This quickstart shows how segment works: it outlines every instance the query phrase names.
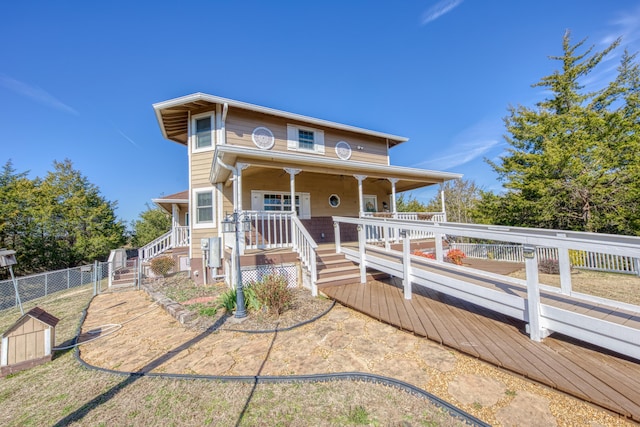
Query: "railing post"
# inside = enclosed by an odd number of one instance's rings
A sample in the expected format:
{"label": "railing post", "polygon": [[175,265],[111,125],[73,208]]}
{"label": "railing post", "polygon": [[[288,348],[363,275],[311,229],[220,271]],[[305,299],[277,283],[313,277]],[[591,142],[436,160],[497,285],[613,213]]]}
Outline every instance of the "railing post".
{"label": "railing post", "polygon": [[386,225],[386,221],[385,224],[382,229],[383,229],[383,236],[384,240],[385,248],[386,251],[390,251],[391,247],[389,236],[391,232],[390,227]]}
{"label": "railing post", "polygon": [[527,327],[531,340],[539,342],[544,338],[544,332],[541,326],[540,311],[540,299],[537,256],[536,255],[536,248],[533,246],[523,246],[523,255],[525,259],[527,290],[527,319],[528,323]]}
{"label": "railing post", "polygon": [[444,258],[443,251],[443,235],[440,233],[434,233],[435,241],[436,256],[436,260],[439,262],[443,262]]}
{"label": "railing post", "polygon": [[311,278],[311,286],[312,296],[315,297],[318,295],[317,280],[317,268],[316,251],[312,249],[311,252],[310,256]]}
{"label": "railing post", "polygon": [[341,247],[340,230],[340,226],[338,222],[333,222],[334,228],[334,237],[336,249],[336,253],[341,253]]}
{"label": "railing post", "polygon": [[361,283],[366,283],[366,266],[365,243],[365,228],[362,224],[358,224],[357,228],[358,230],[358,234],[360,261],[360,277]]}
{"label": "railing post", "polygon": [[566,295],[570,295],[572,290],[571,275],[571,266],[569,254],[569,250],[566,248],[557,248],[558,252],[558,259],[560,276],[561,288],[562,293]]}
{"label": "railing post", "polygon": [[408,236],[407,230],[401,230],[400,232],[403,238],[403,276],[404,298],[408,300],[412,297],[411,270],[410,245],[410,239]]}

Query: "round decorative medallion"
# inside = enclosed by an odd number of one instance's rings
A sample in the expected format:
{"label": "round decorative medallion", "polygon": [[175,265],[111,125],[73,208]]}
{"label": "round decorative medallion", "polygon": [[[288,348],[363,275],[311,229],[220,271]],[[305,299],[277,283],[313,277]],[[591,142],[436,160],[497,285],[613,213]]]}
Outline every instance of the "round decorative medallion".
{"label": "round decorative medallion", "polygon": [[258,148],[266,150],[271,149],[275,143],[275,139],[273,134],[269,128],[263,127],[258,127],[253,130],[252,139],[254,143]]}
{"label": "round decorative medallion", "polygon": [[350,146],[347,142],[344,141],[340,141],[336,144],[335,149],[336,153],[339,158],[343,160],[347,160],[351,157],[352,151],[351,147]]}

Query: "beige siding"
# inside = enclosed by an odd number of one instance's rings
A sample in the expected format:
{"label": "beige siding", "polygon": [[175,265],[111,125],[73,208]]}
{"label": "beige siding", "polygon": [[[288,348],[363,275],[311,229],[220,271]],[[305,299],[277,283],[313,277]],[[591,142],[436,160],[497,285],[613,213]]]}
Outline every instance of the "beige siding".
{"label": "beige siding", "polygon": [[[359,211],[358,188],[358,182],[352,175],[325,175],[306,172],[302,172],[295,177],[295,191],[309,193],[311,198],[311,216],[357,216]],[[247,210],[251,209],[251,190],[289,192],[290,188],[289,174],[279,169],[259,169],[255,174],[243,176],[243,207]],[[365,180],[363,184],[363,194],[377,195],[378,210],[382,212],[382,201],[389,203],[390,184],[387,180]],[[333,194],[339,195],[341,202],[335,209],[329,205],[329,197]]]}
{"label": "beige siding", "polygon": [[[271,151],[293,152],[287,148],[287,124],[312,127],[324,131],[325,149],[325,155],[319,154],[317,155],[334,159],[338,158],[334,148],[339,141],[346,141],[352,147],[352,157],[348,160],[387,165],[388,161],[386,139],[362,135],[355,133],[307,125],[303,122],[298,122],[252,112],[231,110],[227,116],[226,125],[226,139],[229,144],[258,149],[252,141],[252,133],[255,128],[261,126],[269,128],[274,135],[275,143]],[[357,150],[358,145],[363,150]]]}
{"label": "beige siding", "polygon": [[214,151],[205,151],[207,152],[192,153],[191,158],[191,188],[197,188],[208,187],[212,185],[210,182],[210,176]]}

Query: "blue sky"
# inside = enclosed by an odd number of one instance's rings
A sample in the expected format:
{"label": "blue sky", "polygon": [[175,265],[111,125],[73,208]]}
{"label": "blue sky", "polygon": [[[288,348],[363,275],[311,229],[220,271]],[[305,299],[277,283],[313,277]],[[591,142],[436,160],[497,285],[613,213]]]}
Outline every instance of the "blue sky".
{"label": "blue sky", "polygon": [[[411,139],[392,150],[392,164],[462,173],[487,190],[501,190],[496,176],[483,158],[496,159],[505,151],[503,119],[509,105],[533,105],[545,97],[543,89],[530,86],[559,66],[547,56],[561,54],[562,35],[569,29],[575,42],[588,36],[587,44],[600,50],[617,37],[623,37],[623,44],[586,83],[595,87],[613,76],[624,46],[632,52],[640,51],[640,0],[506,1],[485,0],[401,1],[231,1],[150,2],[26,1],[3,4],[0,22],[0,141],[2,165],[10,158],[18,171],[30,171],[30,177],[44,176],[54,161],[68,158],[110,201],[118,201],[118,216],[128,222],[136,218],[151,199],[187,189],[187,155],[184,147],[162,138],[151,104],[198,91],[374,130],[405,136]],[[425,189],[411,194],[426,203],[435,192]]]}

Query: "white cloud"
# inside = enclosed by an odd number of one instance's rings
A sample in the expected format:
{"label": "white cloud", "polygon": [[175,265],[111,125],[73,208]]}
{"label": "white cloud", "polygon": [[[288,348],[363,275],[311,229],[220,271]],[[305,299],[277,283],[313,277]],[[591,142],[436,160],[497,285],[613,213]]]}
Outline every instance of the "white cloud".
{"label": "white cloud", "polygon": [[133,145],[138,148],[140,148],[138,144],[131,138],[125,134],[125,133],[118,129],[119,130],[117,130],[120,135]]}
{"label": "white cloud", "polygon": [[440,170],[447,170],[470,162],[482,156],[500,143],[494,139],[488,140],[477,140],[455,145],[445,153],[438,157],[420,163],[416,167],[436,168]]}
{"label": "white cloud", "polygon": [[0,85],[8,89],[33,100],[43,105],[57,109],[75,115],[79,115],[78,111],[59,100],[44,90],[36,86],[32,86],[26,83],[16,80],[5,75],[0,74]]}
{"label": "white cloud", "polygon": [[421,20],[421,24],[425,25],[435,20],[454,9],[464,1],[462,0],[442,0],[424,12]]}
{"label": "white cloud", "polygon": [[501,120],[491,119],[486,119],[478,122],[454,136],[448,147],[435,153],[436,157],[430,158],[419,163],[414,167],[429,168],[440,170],[447,170],[470,162],[478,158],[483,156],[493,149],[501,144],[501,136],[504,131],[504,126]]}

